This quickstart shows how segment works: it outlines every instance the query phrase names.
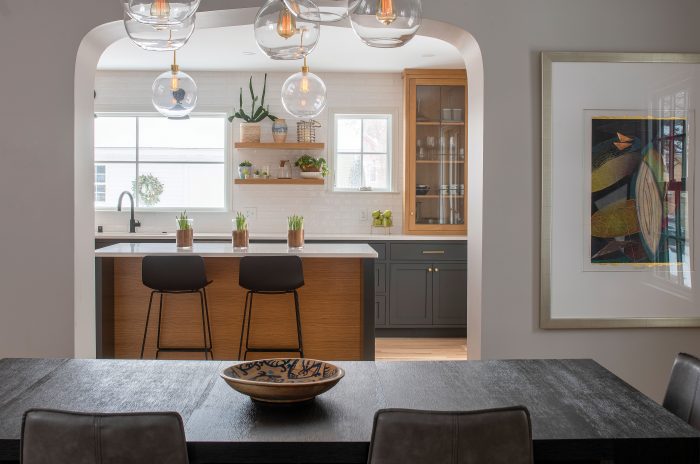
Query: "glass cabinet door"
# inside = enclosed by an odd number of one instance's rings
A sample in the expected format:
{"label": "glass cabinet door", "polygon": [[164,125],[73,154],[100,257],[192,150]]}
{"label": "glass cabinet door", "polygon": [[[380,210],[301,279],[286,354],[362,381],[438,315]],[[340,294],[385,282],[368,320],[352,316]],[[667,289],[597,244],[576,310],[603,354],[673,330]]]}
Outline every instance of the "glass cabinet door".
{"label": "glass cabinet door", "polygon": [[415,146],[407,152],[414,158],[408,161],[415,167],[410,178],[413,184],[409,186],[413,191],[410,196],[413,200],[412,216],[414,225],[456,226],[465,226],[466,209],[465,182],[466,178],[465,85],[424,85],[417,83],[415,87]]}

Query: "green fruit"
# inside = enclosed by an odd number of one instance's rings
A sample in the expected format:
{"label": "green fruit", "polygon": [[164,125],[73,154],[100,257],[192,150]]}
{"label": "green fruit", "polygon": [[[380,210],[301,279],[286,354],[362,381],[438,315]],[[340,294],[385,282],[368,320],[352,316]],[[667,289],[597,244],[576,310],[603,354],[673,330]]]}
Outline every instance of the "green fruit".
{"label": "green fruit", "polygon": [[392,217],[392,213],[391,210],[387,210],[384,212],[384,216],[388,218],[391,218]]}
{"label": "green fruit", "polygon": [[393,224],[393,222],[391,218],[389,217],[385,217],[383,221],[383,226],[386,227],[391,227]]}
{"label": "green fruit", "polygon": [[381,213],[382,214],[380,210],[377,210],[372,212],[372,217],[376,219],[381,217]]}
{"label": "green fruit", "polygon": [[373,224],[375,227],[381,227],[383,226],[383,222],[382,219],[378,218],[376,219],[374,219]]}

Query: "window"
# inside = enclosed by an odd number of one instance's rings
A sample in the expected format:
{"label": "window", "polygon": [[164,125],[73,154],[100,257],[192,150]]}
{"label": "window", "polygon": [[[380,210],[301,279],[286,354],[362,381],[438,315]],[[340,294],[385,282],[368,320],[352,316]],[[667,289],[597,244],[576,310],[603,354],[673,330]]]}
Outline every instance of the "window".
{"label": "window", "polygon": [[225,152],[226,126],[225,115],[192,117],[185,120],[172,120],[158,116],[107,115],[98,117],[95,121],[95,208],[100,209],[116,209],[119,196],[125,190],[133,194],[137,208],[153,210],[166,209],[224,209],[226,205],[226,179]]}
{"label": "window", "polygon": [[392,134],[392,116],[387,114],[366,115],[354,114],[336,114],[334,118],[334,191],[350,191],[367,190],[387,192],[391,190]]}

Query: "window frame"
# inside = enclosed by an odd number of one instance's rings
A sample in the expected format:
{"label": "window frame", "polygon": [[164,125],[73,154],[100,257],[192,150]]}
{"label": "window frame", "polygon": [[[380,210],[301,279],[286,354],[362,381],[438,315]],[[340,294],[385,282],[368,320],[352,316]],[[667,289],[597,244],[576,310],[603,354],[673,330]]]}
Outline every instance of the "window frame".
{"label": "window frame", "polygon": [[[330,128],[328,136],[330,141],[329,145],[331,152],[329,158],[329,164],[332,178],[329,187],[332,192],[337,193],[386,194],[399,193],[396,174],[400,169],[400,148],[398,128],[398,108],[378,108],[334,108],[329,111]],[[339,116],[346,116],[350,119],[389,119],[388,127],[390,132],[387,140],[388,180],[388,188],[380,190],[375,189],[369,190],[340,188],[336,187],[337,165],[338,152],[337,147],[337,122]],[[358,153],[363,156],[364,152]]]}
{"label": "window frame", "polygon": [[[192,208],[187,208],[187,212],[230,212],[232,203],[232,185],[233,181],[231,169],[232,163],[232,130],[231,126],[226,119],[228,113],[221,111],[212,111],[208,112],[195,112],[191,113],[191,117],[196,118],[224,118],[224,206],[220,208],[206,208],[202,207]],[[106,112],[96,112],[94,117],[123,117],[134,118],[157,117],[164,117],[156,112],[132,112],[108,111]],[[184,207],[165,207],[153,208],[135,207],[135,212],[144,213],[165,213],[180,212],[185,208]],[[115,204],[113,207],[94,207],[95,212],[114,212],[118,210]],[[99,162],[95,161],[95,144],[93,138],[93,166],[100,164],[112,164],[109,162]],[[137,149],[135,164],[137,177],[139,173],[138,166],[139,162],[138,157],[138,146]],[[196,163],[172,163],[175,164],[198,164]],[[136,135],[138,141],[138,132]]]}

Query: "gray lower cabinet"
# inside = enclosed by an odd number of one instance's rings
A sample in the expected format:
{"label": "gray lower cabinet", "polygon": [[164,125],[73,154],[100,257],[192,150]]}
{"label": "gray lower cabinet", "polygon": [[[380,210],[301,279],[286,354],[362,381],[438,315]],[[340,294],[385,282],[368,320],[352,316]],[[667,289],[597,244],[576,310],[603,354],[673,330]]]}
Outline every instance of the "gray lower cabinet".
{"label": "gray lower cabinet", "polygon": [[429,271],[431,265],[427,263],[390,264],[390,291],[389,322],[390,326],[414,325],[433,325],[432,314],[432,275]]}
{"label": "gray lower cabinet", "polygon": [[432,306],[433,324],[438,325],[466,325],[467,321],[467,313],[465,309],[467,306],[467,267],[466,263],[462,264],[442,263],[435,263],[433,269],[432,276],[433,280],[432,284],[433,292]]}

